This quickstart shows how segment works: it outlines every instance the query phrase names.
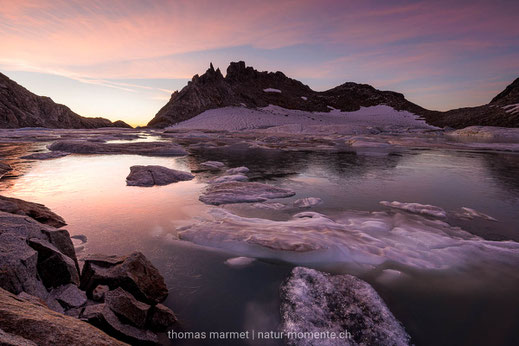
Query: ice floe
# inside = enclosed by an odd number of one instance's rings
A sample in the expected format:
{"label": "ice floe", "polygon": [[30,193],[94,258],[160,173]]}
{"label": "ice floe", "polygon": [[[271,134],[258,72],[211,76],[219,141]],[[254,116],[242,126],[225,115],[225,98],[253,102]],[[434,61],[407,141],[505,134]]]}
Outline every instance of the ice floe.
{"label": "ice floe", "polygon": [[305,197],[307,198],[298,199],[295,201],[293,203],[294,206],[300,208],[309,208],[317,205],[322,204],[322,200],[320,198],[312,197]]}
{"label": "ice floe", "polygon": [[242,267],[247,266],[254,262],[255,260],[255,258],[245,257],[235,257],[233,258],[227,259],[224,263],[229,266],[234,267]]}
{"label": "ice floe", "polygon": [[274,258],[300,264],[309,263],[341,263],[349,265],[354,270],[368,270],[388,262],[410,267],[428,269],[445,269],[477,263],[481,261],[497,261],[502,264],[519,265],[519,243],[511,241],[488,241],[438,219],[431,219],[421,215],[396,212],[344,212],[333,219],[315,212],[303,212],[295,215],[288,221],[276,221],[260,218],[245,218],[220,208],[215,208],[209,211],[209,218],[178,229],[179,238],[202,245],[226,249],[242,256]]}
{"label": "ice floe", "polygon": [[[286,340],[289,345],[307,346],[320,345],[389,345],[400,346],[409,345],[410,338],[403,327],[393,315],[377,292],[367,283],[351,275],[333,275],[302,267],[295,267],[281,288],[281,314],[282,322],[281,329],[287,336]],[[316,335],[323,336],[316,339],[312,337]],[[329,336],[335,332],[335,338]]]}
{"label": "ice floe", "polygon": [[268,199],[272,199],[289,197],[295,195],[293,191],[266,184],[254,182],[227,182],[223,183],[210,185],[199,198],[199,200],[207,204],[218,205],[222,204],[241,203],[262,202]]}
{"label": "ice floe", "polygon": [[439,218],[444,218],[448,215],[445,210],[439,207],[431,205],[426,205],[418,203],[407,203],[395,201],[391,202],[387,201],[381,201],[380,204],[388,207],[403,210],[408,212],[413,213],[431,216]]}

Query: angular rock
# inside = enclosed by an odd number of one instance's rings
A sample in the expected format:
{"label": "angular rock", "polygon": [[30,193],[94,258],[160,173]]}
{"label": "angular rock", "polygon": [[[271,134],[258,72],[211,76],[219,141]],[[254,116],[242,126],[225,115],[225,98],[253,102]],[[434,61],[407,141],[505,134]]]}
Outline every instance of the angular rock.
{"label": "angular rock", "polygon": [[290,190],[277,187],[271,185],[254,182],[228,182],[226,183],[216,184],[209,186],[203,194],[198,198],[203,202],[207,204],[217,205],[235,203],[263,202],[268,199],[283,198],[289,197],[295,195],[295,192]]}
{"label": "angular rock", "polygon": [[105,304],[98,304],[91,306],[87,306],[81,315],[81,319],[85,320],[109,334],[121,340],[134,344],[151,344],[153,345],[158,343],[158,339],[156,335],[150,331],[141,329],[128,324],[123,323],[111,309]]}
{"label": "angular rock", "polygon": [[40,239],[32,238],[28,240],[29,245],[38,252],[38,271],[43,282],[46,287],[56,287],[70,283],[79,285],[79,276],[76,264],[71,258],[65,255],[50,243]]}
{"label": "angular rock", "polygon": [[51,291],[50,295],[54,297],[63,307],[67,309],[76,308],[83,306],[87,301],[87,297],[85,292],[80,290],[76,285],[72,284],[68,284],[57,288]]}
{"label": "angular rock", "polygon": [[[295,267],[292,272],[281,288],[281,308],[282,324],[281,329],[286,333],[300,333],[337,332],[348,332],[351,338],[340,340],[340,344],[351,345],[409,345],[409,337],[400,323],[392,314],[375,290],[367,283],[351,275],[333,275],[302,267]],[[288,339],[288,345],[315,345],[315,340],[308,338],[306,339]],[[338,340],[321,340],[334,343]]]}
{"label": "angular rock", "polygon": [[106,285],[97,285],[92,292],[92,298],[94,301],[103,302],[105,297],[105,294],[109,291],[109,287]]}
{"label": "angular rock", "polygon": [[78,319],[53,312],[43,305],[20,299],[14,295],[0,288],[0,328],[6,333],[23,337],[38,345],[107,345],[125,345],[125,344],[107,335],[100,330]]}
{"label": "angular rock", "polygon": [[169,142],[141,142],[119,143],[102,143],[77,140],[60,140],[62,141],[57,141],[48,146],[48,149],[52,151],[58,151],[81,154],[131,154],[147,156],[180,156],[187,155],[187,152],[179,145]]}
{"label": "angular rock", "polygon": [[155,331],[159,331],[161,332],[165,331],[173,325],[177,320],[177,319],[172,310],[162,304],[158,304],[151,307],[149,314],[149,324],[151,329]]}
{"label": "angular rock", "polygon": [[86,290],[88,295],[92,296],[92,290],[98,285],[106,285],[113,289],[120,287],[131,294],[139,300],[149,303],[159,303],[167,297],[168,291],[164,279],[159,272],[147,258],[141,252],[135,252],[126,256],[114,256],[94,255],[86,258],[81,277],[81,289]]}
{"label": "angular rock", "polygon": [[0,211],[21,215],[25,215],[30,217],[41,223],[46,224],[50,226],[58,228],[67,225],[63,218],[53,212],[42,204],[24,201],[19,199],[2,196],[0,196]]}
{"label": "angular rock", "polygon": [[71,239],[70,235],[68,231],[63,229],[56,230],[52,229],[42,229],[41,232],[46,235],[50,243],[56,247],[60,251],[65,255],[71,258],[74,262],[79,273],[79,267],[75,250],[74,245]]}
{"label": "angular rock", "polygon": [[143,328],[146,322],[147,317],[150,305],[138,301],[129,293],[118,287],[117,289],[110,291],[105,294],[105,305],[107,306],[121,319],[128,322],[136,327]]}
{"label": "angular rock", "polygon": [[10,233],[2,233],[0,236],[0,287],[16,294],[23,292],[27,293],[42,299],[46,298],[48,293],[42,282],[38,278],[37,266],[38,260],[38,253],[27,244],[24,238],[18,236]]}
{"label": "angular rock", "polygon": [[177,182],[191,180],[195,177],[190,173],[155,165],[143,166],[130,166],[130,174],[127,176],[126,181],[128,186],[143,186],[166,185]]}

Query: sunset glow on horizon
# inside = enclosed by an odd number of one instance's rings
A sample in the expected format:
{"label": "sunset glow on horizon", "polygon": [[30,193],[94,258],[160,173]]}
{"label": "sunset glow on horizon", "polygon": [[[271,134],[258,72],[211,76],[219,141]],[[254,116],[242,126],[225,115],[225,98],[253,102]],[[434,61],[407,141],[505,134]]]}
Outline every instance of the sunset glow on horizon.
{"label": "sunset glow on horizon", "polygon": [[145,125],[168,100],[173,90],[180,90],[193,75],[205,72],[211,62],[224,72],[230,62],[242,60],[259,70],[282,71],[288,76],[300,80],[315,90],[324,90],[349,81],[372,84],[376,88],[401,92],[411,101],[430,109],[442,110],[484,104],[519,76],[519,1],[349,1],[155,1],[141,0],[121,1],[0,0],[0,71],[36,94],[49,96],[83,116],[101,116],[114,120],[121,119],[133,125]]}

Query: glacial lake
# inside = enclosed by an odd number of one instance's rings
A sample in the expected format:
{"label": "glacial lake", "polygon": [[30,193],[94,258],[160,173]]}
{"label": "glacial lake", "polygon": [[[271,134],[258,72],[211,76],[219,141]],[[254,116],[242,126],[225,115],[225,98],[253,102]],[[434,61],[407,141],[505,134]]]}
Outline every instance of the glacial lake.
{"label": "glacial lake", "polygon": [[[272,201],[291,205],[294,200],[304,197],[319,197],[324,202],[310,210],[332,217],[348,211],[373,212],[388,210],[379,201],[413,202],[441,207],[449,213],[445,222],[489,241],[519,241],[519,155],[512,153],[411,149],[388,155],[362,155],[351,153],[286,152],[256,149],[230,152],[201,150],[190,156],[176,158],[148,157],[132,155],[73,155],[45,161],[18,160],[19,156],[43,147],[46,143],[4,145],[1,150],[7,158],[17,163],[15,172],[0,181],[1,194],[43,204],[64,218],[71,235],[85,235],[88,240],[77,249],[80,256],[93,253],[122,254],[140,250],[154,263],[165,278],[170,292],[165,304],[176,312],[182,331],[276,331],[280,322],[279,303],[279,287],[295,264],[271,258],[258,259],[247,266],[235,267],[224,264],[228,258],[246,255],[223,248],[209,248],[178,239],[177,230],[204,216],[212,207],[197,200],[208,179],[218,175],[210,172],[197,173],[195,180],[157,187],[128,187],[125,180],[132,165],[157,165],[189,171],[208,159],[222,161],[229,167],[248,166],[250,179],[294,190],[296,196]],[[401,265],[389,266],[403,274],[396,277],[381,275],[381,269],[354,273],[370,283],[382,297],[396,318],[400,320],[416,345],[519,345],[519,268],[484,258],[459,267],[453,258],[451,267],[444,269],[407,268]],[[240,216],[283,221],[302,211],[291,207],[280,210],[260,209],[244,205],[226,205],[223,209]],[[349,268],[338,259],[328,257],[305,265],[335,273],[350,273]],[[466,219],[454,216],[464,206],[494,217],[497,221],[482,218]],[[201,343],[191,340],[179,344],[212,344],[207,341]],[[248,340],[250,344],[264,345],[268,343]],[[278,340],[271,340],[273,345],[283,344]]]}

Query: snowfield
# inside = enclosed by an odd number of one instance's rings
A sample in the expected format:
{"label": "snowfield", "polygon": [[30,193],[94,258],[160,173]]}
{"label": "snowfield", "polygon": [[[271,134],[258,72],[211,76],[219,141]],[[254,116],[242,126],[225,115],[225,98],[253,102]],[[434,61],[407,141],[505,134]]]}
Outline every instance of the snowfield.
{"label": "snowfield", "polygon": [[326,126],[335,125],[342,125],[347,126],[344,132],[353,132],[347,130],[356,128],[360,131],[353,131],[361,134],[363,129],[376,127],[384,131],[406,131],[412,129],[428,130],[437,128],[429,125],[415,114],[405,111],[398,111],[389,106],[383,105],[368,107],[363,107],[357,111],[351,112],[343,112],[336,110],[329,112],[311,112],[287,109],[278,106],[270,105],[263,108],[254,109],[242,107],[227,107],[209,110],[202,113],[191,119],[173,125],[168,129],[204,129],[232,131],[250,129],[262,129],[280,126],[282,128],[270,129],[275,132],[324,132],[331,130]]}

